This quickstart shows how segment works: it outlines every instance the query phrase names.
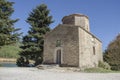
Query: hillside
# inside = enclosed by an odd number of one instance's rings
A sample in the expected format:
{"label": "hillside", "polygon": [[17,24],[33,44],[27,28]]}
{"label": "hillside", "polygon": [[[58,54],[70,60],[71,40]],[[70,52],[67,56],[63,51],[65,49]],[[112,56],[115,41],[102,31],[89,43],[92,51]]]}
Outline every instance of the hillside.
{"label": "hillside", "polygon": [[0,58],[18,58],[19,55],[18,54],[19,50],[20,52],[21,50],[18,45],[10,45],[8,46],[3,46],[0,50]]}

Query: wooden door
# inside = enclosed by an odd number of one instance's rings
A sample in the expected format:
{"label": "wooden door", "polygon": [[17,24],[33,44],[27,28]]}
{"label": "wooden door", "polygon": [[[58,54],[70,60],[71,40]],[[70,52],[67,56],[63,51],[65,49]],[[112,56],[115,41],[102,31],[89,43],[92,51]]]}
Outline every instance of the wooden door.
{"label": "wooden door", "polygon": [[56,64],[61,64],[61,50],[57,50],[57,51],[56,55],[57,53],[56,58]]}

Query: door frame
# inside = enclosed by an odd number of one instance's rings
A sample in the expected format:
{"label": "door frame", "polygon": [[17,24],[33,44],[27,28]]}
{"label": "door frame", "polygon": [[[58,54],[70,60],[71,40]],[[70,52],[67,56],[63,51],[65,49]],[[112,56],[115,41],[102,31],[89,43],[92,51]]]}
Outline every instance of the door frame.
{"label": "door frame", "polygon": [[55,49],[53,57],[54,55],[54,62],[56,65],[57,57],[57,51],[60,50],[61,50],[61,65],[63,62],[63,49],[60,47],[59,47],[55,48]]}
{"label": "door frame", "polygon": [[61,49],[60,49],[56,51],[56,64],[61,64]]}

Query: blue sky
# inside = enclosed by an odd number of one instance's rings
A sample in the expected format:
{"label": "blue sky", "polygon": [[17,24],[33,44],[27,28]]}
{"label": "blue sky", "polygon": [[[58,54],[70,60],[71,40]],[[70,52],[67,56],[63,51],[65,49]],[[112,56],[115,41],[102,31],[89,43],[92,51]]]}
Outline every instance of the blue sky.
{"label": "blue sky", "polygon": [[95,35],[102,41],[103,45],[103,50],[106,49],[107,45],[117,36],[120,31],[120,0],[7,0],[10,1],[15,2],[14,6],[15,11],[12,16],[13,19],[19,18],[20,19],[15,25],[15,27],[23,29],[20,31],[24,33],[24,35],[28,33],[27,32],[30,26],[25,21],[27,18],[29,14],[32,10],[33,9],[38,5],[43,3],[47,4],[48,8],[50,11],[50,15],[52,15],[55,22],[49,26],[53,29],[56,26],[61,23],[61,20],[64,16],[75,13],[79,13],[84,14],[88,16],[90,21],[90,28],[91,32]]}

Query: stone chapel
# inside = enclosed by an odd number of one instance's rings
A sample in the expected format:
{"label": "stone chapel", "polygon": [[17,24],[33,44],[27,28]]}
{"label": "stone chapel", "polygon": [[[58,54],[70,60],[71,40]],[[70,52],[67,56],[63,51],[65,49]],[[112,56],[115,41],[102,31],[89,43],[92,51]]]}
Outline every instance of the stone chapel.
{"label": "stone chapel", "polygon": [[85,15],[81,14],[73,14],[63,17],[62,22],[62,24],[60,24],[57,26],[50,32],[45,35],[44,42],[44,47],[43,60],[43,64],[60,64],[58,65],[62,66],[78,67],[82,69],[88,68],[97,67],[99,61],[103,61],[102,48],[102,42],[94,35],[90,32],[89,22],[89,18]]}

